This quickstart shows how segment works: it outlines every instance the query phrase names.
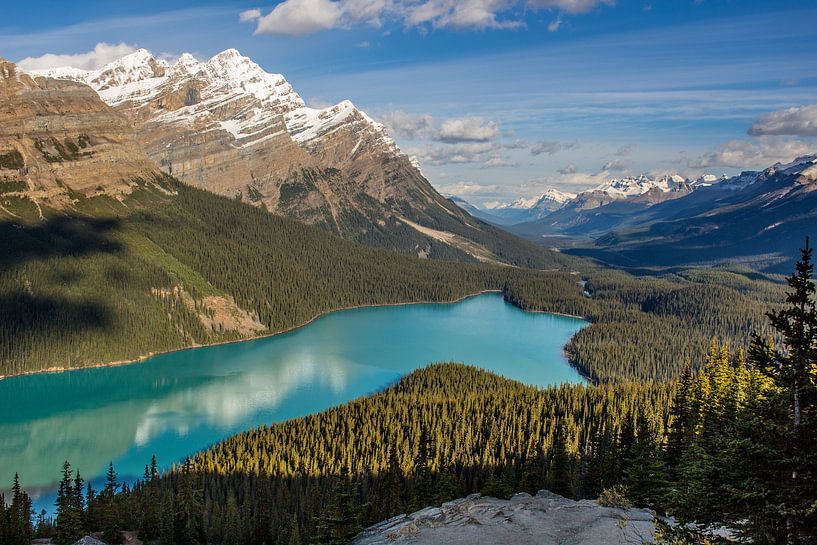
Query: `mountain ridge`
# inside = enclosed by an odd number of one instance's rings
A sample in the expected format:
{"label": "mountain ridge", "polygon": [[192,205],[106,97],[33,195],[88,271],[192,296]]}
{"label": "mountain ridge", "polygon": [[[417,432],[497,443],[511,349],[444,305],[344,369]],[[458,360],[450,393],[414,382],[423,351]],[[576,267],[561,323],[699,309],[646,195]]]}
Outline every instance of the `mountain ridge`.
{"label": "mountain ridge", "polygon": [[440,195],[422,174],[414,161],[403,153],[383,127],[347,100],[325,109],[309,108],[282,75],[269,73],[234,49],[228,49],[203,62],[186,53],[170,64],[142,49],[92,72],[68,68],[39,71],[42,75],[81,81],[93,87],[105,102],[134,122],[137,139],[154,163],[183,182],[265,208],[270,212],[292,217],[355,241],[422,257],[470,261],[489,260],[522,266],[544,262],[539,248],[474,218]]}

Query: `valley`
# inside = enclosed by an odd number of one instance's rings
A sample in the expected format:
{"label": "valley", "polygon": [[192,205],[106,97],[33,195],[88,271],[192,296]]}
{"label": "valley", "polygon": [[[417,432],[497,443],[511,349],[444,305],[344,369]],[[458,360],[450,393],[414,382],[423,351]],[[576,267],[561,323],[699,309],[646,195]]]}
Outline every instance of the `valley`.
{"label": "valley", "polygon": [[817,108],[811,101],[814,6],[694,2],[694,6],[605,1],[499,2],[284,0],[243,11],[223,1],[192,6],[104,5],[92,1],[74,6],[10,6],[0,27],[0,293],[0,545],[343,545],[399,542],[676,545],[807,545],[817,540],[817,298],[813,245],[817,237]]}

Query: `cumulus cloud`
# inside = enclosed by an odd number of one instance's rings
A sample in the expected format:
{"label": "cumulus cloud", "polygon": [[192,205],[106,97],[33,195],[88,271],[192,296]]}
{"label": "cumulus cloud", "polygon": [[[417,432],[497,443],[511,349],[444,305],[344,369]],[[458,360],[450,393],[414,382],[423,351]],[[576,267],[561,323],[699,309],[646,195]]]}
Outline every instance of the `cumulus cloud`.
{"label": "cumulus cloud", "polygon": [[295,36],[300,36],[334,28],[340,22],[343,12],[339,3],[328,0],[286,0],[279,4],[267,15],[259,16],[248,20],[257,20],[256,34],[281,34]]}
{"label": "cumulus cloud", "polygon": [[616,0],[528,0],[528,6],[534,9],[556,9],[571,14],[577,14],[586,13],[595,9],[601,5],[613,6]]}
{"label": "cumulus cloud", "polygon": [[425,139],[433,137],[436,132],[432,116],[427,114],[412,115],[402,111],[395,111],[387,112],[382,115],[378,116],[379,121],[383,123],[394,135],[409,139]]}
{"label": "cumulus cloud", "polygon": [[817,136],[817,103],[798,107],[794,107],[769,113],[760,117],[747,132],[752,136],[772,135]]}
{"label": "cumulus cloud", "polygon": [[448,144],[442,144],[430,147],[417,153],[423,163],[428,163],[434,165],[479,163],[484,163],[494,156],[498,148],[497,144],[492,142],[469,142],[471,143]]}
{"label": "cumulus cloud", "polygon": [[506,157],[500,156],[493,156],[486,160],[483,164],[486,167],[492,168],[505,167],[518,167],[519,165],[517,162],[513,161]]}
{"label": "cumulus cloud", "polygon": [[501,190],[500,186],[493,184],[487,184],[485,185],[461,181],[454,184],[439,187],[440,191],[445,194],[457,196],[484,195],[491,195]]}
{"label": "cumulus cloud", "polygon": [[560,174],[565,175],[573,174],[577,172],[577,168],[574,165],[570,164],[556,171]]}
{"label": "cumulus cloud", "polygon": [[401,15],[407,27],[429,24],[434,28],[442,28],[449,27],[462,29],[515,28],[522,26],[521,22],[513,18],[500,19],[500,14],[512,6],[513,2],[506,0],[428,0],[420,2],[404,2],[404,11]]}
{"label": "cumulus cloud", "polygon": [[53,54],[49,53],[38,57],[26,57],[17,63],[22,70],[28,71],[41,70],[69,66],[86,70],[96,70],[113,61],[138,50],[135,46],[124,43],[112,44],[101,42],[96,44],[93,50],[84,53],[72,54]]}
{"label": "cumulus cloud", "polygon": [[563,23],[562,17],[558,16],[548,24],[547,28],[549,32],[555,32],[559,30]]}
{"label": "cumulus cloud", "polygon": [[692,168],[723,167],[746,168],[763,168],[777,162],[788,162],[799,156],[814,153],[817,148],[817,144],[799,139],[776,136],[762,136],[752,140],[733,140],[702,156],[688,165]]}
{"label": "cumulus cloud", "polygon": [[464,117],[460,118],[451,118],[444,121],[441,126],[436,136],[438,140],[451,143],[462,142],[485,142],[491,140],[496,137],[499,131],[498,125],[494,122],[489,122],[480,117]]}
{"label": "cumulus cloud", "polygon": [[503,147],[507,149],[527,149],[532,145],[529,141],[521,139],[517,139],[509,141],[503,143]]}
{"label": "cumulus cloud", "polygon": [[239,18],[241,22],[248,22],[256,20],[261,17],[261,9],[249,9],[240,13]]}
{"label": "cumulus cloud", "polygon": [[554,155],[559,152],[572,149],[579,147],[579,143],[576,141],[571,141],[567,142],[550,140],[544,140],[533,143],[531,146],[531,154],[538,156],[543,154]]}
{"label": "cumulus cloud", "polygon": [[256,34],[281,34],[299,36],[333,28],[350,28],[360,23],[378,27],[388,20],[408,28],[433,29],[450,28],[464,30],[512,29],[524,26],[521,17],[526,10],[555,10],[561,13],[548,25],[550,31],[556,31],[562,23],[561,12],[573,15],[588,12],[600,5],[613,5],[615,0],[285,0],[266,15],[256,8],[242,12],[239,17],[242,22],[256,22]]}

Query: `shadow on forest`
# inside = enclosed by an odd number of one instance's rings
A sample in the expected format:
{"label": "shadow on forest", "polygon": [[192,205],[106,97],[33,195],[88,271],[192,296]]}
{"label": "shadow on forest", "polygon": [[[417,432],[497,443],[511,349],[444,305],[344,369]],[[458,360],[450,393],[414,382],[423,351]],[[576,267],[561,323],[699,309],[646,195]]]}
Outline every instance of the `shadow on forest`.
{"label": "shadow on forest", "polygon": [[111,253],[121,252],[124,247],[110,235],[120,226],[120,220],[112,219],[94,219],[75,216],[59,216],[34,225],[24,225],[14,222],[0,222],[0,272],[30,260],[69,256],[78,257],[102,252]]}
{"label": "shadow on forest", "polygon": [[[52,332],[102,328],[110,323],[110,312],[105,305],[89,300],[70,298],[59,295],[38,293],[37,280],[25,277],[23,285],[9,281],[8,275],[12,275],[27,262],[54,258],[81,257],[102,253],[114,254],[123,251],[123,246],[113,238],[113,232],[121,225],[119,220],[104,220],[71,216],[60,216],[32,225],[9,222],[0,222],[0,281],[6,282],[7,289],[0,289],[0,322],[16,336],[25,336]],[[42,282],[48,287],[69,285],[76,281],[52,269],[53,278]]]}

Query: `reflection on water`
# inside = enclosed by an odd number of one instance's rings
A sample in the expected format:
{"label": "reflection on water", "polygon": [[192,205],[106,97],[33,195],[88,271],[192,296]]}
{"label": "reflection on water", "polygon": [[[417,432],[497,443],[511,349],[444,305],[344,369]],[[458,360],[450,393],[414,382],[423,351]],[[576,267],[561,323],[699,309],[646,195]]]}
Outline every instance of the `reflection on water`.
{"label": "reflection on water", "polygon": [[19,377],[0,381],[0,489],[8,487],[16,470],[28,490],[49,492],[53,487],[63,460],[73,461],[86,477],[100,478],[111,460],[123,477],[137,477],[153,454],[166,466],[229,435],[254,426],[312,413],[378,390],[413,369],[434,361],[464,361],[528,383],[543,385],[580,380],[561,355],[564,343],[585,323],[575,319],[549,315],[525,313],[505,303],[499,295],[488,294],[450,305],[417,305],[360,309],[330,314],[297,331],[265,339],[165,354],[134,365]]}

